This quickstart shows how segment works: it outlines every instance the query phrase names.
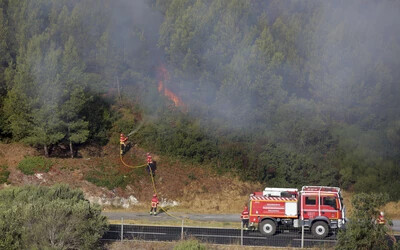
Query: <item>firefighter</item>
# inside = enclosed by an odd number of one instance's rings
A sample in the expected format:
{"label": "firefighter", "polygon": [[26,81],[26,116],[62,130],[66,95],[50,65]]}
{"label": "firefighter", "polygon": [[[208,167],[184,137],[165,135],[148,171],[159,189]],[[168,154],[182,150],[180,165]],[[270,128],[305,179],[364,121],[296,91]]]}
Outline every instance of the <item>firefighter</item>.
{"label": "firefighter", "polygon": [[125,151],[127,144],[128,137],[124,137],[126,136],[122,133],[120,135],[120,153],[122,156],[125,152]]}
{"label": "firefighter", "polygon": [[155,216],[157,213],[157,206],[159,203],[159,201],[156,194],[154,194],[152,200],[151,199],[151,204],[150,215],[154,214]]}
{"label": "firefighter", "polygon": [[149,165],[152,161],[152,158],[150,154],[150,153],[145,154],[147,155],[147,162]]}
{"label": "firefighter", "polygon": [[384,225],[386,222],[384,217],[384,213],[385,212],[381,211],[378,217],[377,222],[378,225]]}
{"label": "firefighter", "polygon": [[150,171],[151,171],[151,175],[154,177],[155,176],[156,168],[156,161],[153,161],[152,157],[151,157],[150,153],[147,153],[147,164],[148,162],[147,170],[150,175]]}
{"label": "firefighter", "polygon": [[244,209],[241,214],[241,216],[243,227],[246,230],[248,230],[249,224],[249,213],[247,205],[246,206],[245,204]]}

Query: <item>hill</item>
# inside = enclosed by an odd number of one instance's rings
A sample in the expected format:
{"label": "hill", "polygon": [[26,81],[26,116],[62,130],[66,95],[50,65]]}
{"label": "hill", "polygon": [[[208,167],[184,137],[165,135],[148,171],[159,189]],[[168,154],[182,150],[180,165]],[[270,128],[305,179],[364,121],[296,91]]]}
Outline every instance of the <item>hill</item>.
{"label": "hill", "polygon": [[[37,156],[43,153],[31,147],[13,143],[14,144],[0,144],[0,165],[6,165],[10,174],[8,180],[9,184],[5,184],[1,186],[14,185],[18,186],[30,184],[37,185],[52,185],[56,183],[66,183],[73,187],[81,188],[89,200],[104,205],[104,209],[126,209],[130,211],[147,209],[150,200],[153,193],[151,178],[144,168],[131,169],[123,165],[120,159],[118,145],[109,145],[100,148],[88,146],[80,150],[81,157],[72,159],[68,158],[51,158],[52,166],[48,172],[36,173],[32,175],[25,175],[18,169],[18,165],[26,156]],[[155,178],[155,182],[158,194],[164,204],[174,206],[178,209],[190,212],[219,213],[236,213],[240,212],[250,193],[256,190],[262,189],[262,184],[243,182],[232,176],[223,176],[219,175],[209,167],[186,163],[156,155],[152,156],[157,162],[157,170]],[[125,155],[123,159],[128,165],[135,166],[145,163],[146,151],[134,145]]]}
{"label": "hill", "polygon": [[[124,166],[120,159],[117,145],[109,144],[103,147],[88,146],[80,150],[81,158],[50,158],[53,163],[49,171],[32,175],[25,175],[18,168],[18,164],[27,156],[37,156],[43,154],[39,150],[18,143],[6,144],[0,143],[0,166],[7,166],[10,173],[8,183],[0,185],[0,189],[10,185],[19,186],[31,184],[48,186],[58,183],[65,183],[73,187],[82,189],[89,201],[103,205],[104,210],[147,211],[150,199],[153,193],[153,188],[150,177],[144,168],[132,169]],[[161,199],[162,205],[171,206],[174,211],[180,211],[188,213],[239,213],[248,199],[250,193],[265,188],[261,183],[244,182],[231,175],[219,175],[210,167],[185,163],[180,161],[157,155],[152,156],[157,162],[157,169],[155,180],[157,191]],[[139,147],[135,146],[122,158],[127,164],[138,165],[145,162],[146,152]],[[400,219],[399,202],[389,202],[383,209],[389,218]],[[87,180],[94,170],[104,166],[103,176],[97,176],[97,185]],[[346,210],[351,213],[351,192],[344,192]],[[121,185],[110,189],[102,185]],[[122,176],[126,181],[114,181]],[[103,182],[98,181],[102,178]]]}

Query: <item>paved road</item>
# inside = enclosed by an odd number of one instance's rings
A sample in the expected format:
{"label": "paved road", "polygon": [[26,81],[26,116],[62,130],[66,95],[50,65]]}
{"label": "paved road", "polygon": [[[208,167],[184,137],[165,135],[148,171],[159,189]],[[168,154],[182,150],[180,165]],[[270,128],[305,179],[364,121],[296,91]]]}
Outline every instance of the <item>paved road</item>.
{"label": "paved road", "polygon": [[[121,239],[121,227],[123,230],[123,240],[130,240],[136,239],[154,241],[174,241],[191,237],[194,237],[202,241],[210,243],[239,245],[241,242],[241,231],[238,229],[216,228],[191,227],[161,226],[133,225],[111,225],[109,230],[103,237],[104,241]],[[300,247],[301,243],[301,235],[298,230],[280,228],[274,236],[267,237],[262,235],[257,231],[243,231],[243,245],[263,246],[290,247]],[[109,219],[116,220],[123,218],[127,220],[169,221],[177,219],[162,212],[156,216],[151,216],[147,213],[141,212],[103,212]],[[203,221],[236,222],[241,222],[238,214],[192,214],[170,213],[175,217],[183,218],[192,220]],[[326,247],[336,245],[336,235],[331,234],[326,238],[322,240],[316,239],[311,235],[309,231],[305,231],[304,247]],[[395,219],[393,229],[400,231],[400,221]],[[398,241],[400,237],[396,236]]]}
{"label": "paved road", "polygon": [[400,232],[400,220],[393,220],[393,224],[392,229],[395,231]]}
{"label": "paved road", "polygon": [[[103,212],[104,215],[113,220],[120,220],[122,217],[125,220],[143,220],[143,219],[151,221],[163,221],[176,220],[175,218],[171,217],[164,213],[161,213],[156,216],[151,216],[147,213],[141,212],[134,212],[136,213],[128,212]],[[173,213],[169,213],[178,218],[194,220],[199,221],[207,221],[228,222],[240,222],[240,214],[191,214]],[[393,227],[392,227],[394,231],[400,232],[400,220],[393,220]]]}
{"label": "paved road", "polygon": [[[157,241],[174,241],[194,237],[200,240],[208,243],[237,245],[241,244],[241,231],[237,229],[207,228],[185,227],[167,227],[155,226],[133,225],[123,225],[123,240],[131,240],[135,239]],[[243,231],[243,245],[263,246],[290,247],[301,247],[301,234],[297,231],[281,230],[275,235],[270,237],[262,236],[258,231]],[[334,234],[323,240],[313,238],[307,231],[305,234],[304,247],[323,246],[332,246],[337,242]],[[103,236],[103,240],[121,240],[121,225],[111,225],[109,231]]]}
{"label": "paved road", "polygon": [[139,220],[160,221],[164,221],[177,220],[176,218],[188,219],[192,220],[201,221],[207,221],[230,222],[240,222],[240,215],[236,214],[193,214],[173,213],[169,213],[175,217],[170,216],[165,213],[161,212],[156,216],[151,216],[147,213],[143,212],[134,212],[136,213],[128,212],[102,212],[102,214],[106,216],[112,220],[120,220],[122,217],[125,220]]}

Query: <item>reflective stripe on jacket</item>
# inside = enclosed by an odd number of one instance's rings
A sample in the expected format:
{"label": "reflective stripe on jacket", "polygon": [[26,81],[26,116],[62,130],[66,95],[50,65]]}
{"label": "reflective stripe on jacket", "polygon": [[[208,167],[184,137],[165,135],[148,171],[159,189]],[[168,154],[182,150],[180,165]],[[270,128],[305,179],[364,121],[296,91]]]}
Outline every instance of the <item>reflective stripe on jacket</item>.
{"label": "reflective stripe on jacket", "polygon": [[241,218],[244,219],[249,219],[249,211],[248,210],[244,210],[241,215]]}

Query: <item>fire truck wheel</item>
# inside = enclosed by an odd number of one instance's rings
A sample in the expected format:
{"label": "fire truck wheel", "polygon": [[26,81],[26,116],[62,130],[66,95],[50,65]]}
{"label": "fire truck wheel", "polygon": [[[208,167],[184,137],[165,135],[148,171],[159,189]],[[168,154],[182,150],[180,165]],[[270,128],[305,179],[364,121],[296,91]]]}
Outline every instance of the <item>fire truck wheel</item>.
{"label": "fire truck wheel", "polygon": [[276,230],[276,225],[274,221],[268,219],[263,221],[262,221],[259,228],[260,232],[264,235],[271,236],[275,234]]}
{"label": "fire truck wheel", "polygon": [[315,237],[320,238],[324,238],[328,235],[329,231],[329,229],[327,223],[322,221],[316,221],[312,226],[312,233]]}

